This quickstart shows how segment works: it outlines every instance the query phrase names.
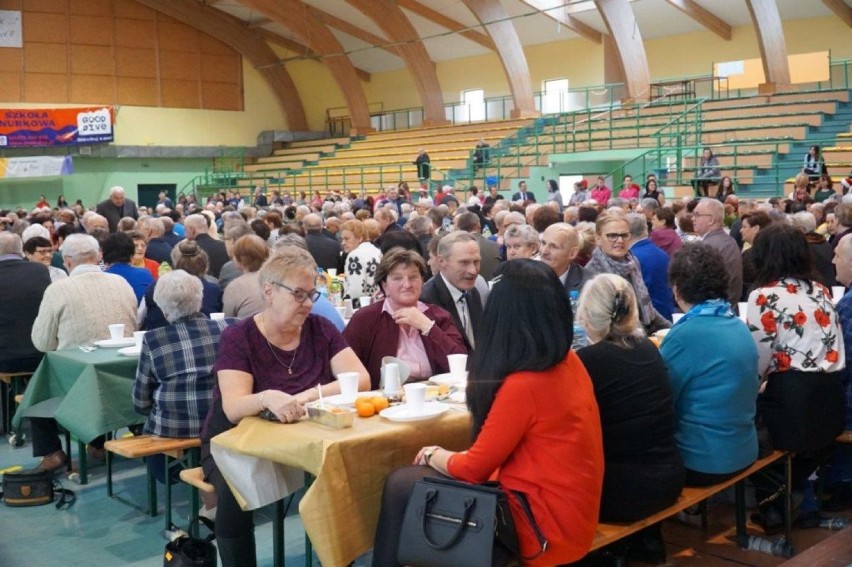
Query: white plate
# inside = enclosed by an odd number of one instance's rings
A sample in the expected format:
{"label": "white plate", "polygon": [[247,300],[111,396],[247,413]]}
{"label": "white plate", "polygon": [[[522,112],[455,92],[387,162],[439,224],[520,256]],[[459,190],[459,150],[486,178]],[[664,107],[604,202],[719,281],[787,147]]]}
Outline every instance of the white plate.
{"label": "white plate", "polygon": [[381,411],[379,415],[391,421],[400,422],[409,422],[426,420],[434,418],[448,410],[450,406],[440,402],[426,402],[422,412],[414,414],[409,406],[404,404],[387,408]]}
{"label": "white plate", "polygon": [[323,396],[323,401],[334,405],[343,406],[354,406],[355,400],[359,397],[369,397],[380,396],[382,395],[381,391],[377,391],[363,392],[359,391],[355,397],[350,399],[345,399],[342,394],[338,394],[329,396]]}
{"label": "white plate", "polygon": [[119,349],[118,353],[124,356],[131,357],[139,357],[141,353],[141,348],[134,346],[127,347]]}
{"label": "white plate", "polygon": [[467,378],[467,373],[465,373],[465,377],[462,379],[454,378],[450,373],[446,373],[433,376],[428,380],[436,384],[443,384],[451,386],[453,385],[460,386],[466,384]]}
{"label": "white plate", "polygon": [[115,348],[131,346],[135,346],[135,339],[132,337],[125,337],[118,339],[107,339],[96,341],[95,340],[94,344],[102,348]]}
{"label": "white plate", "polygon": [[466,403],[466,394],[465,390],[458,390],[451,393],[449,397],[449,400],[454,403],[458,403],[462,404]]}

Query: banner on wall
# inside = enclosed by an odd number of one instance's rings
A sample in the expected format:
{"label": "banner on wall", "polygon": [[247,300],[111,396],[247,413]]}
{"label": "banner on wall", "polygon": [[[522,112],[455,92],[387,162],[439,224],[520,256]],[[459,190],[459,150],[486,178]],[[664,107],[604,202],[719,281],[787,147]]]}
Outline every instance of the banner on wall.
{"label": "banner on wall", "polygon": [[73,173],[73,164],[71,156],[36,156],[28,157],[0,158],[0,179],[50,176],[69,175]]}
{"label": "banner on wall", "polygon": [[114,138],[113,132],[115,112],[112,106],[54,109],[0,109],[0,148],[60,146],[112,142]]}

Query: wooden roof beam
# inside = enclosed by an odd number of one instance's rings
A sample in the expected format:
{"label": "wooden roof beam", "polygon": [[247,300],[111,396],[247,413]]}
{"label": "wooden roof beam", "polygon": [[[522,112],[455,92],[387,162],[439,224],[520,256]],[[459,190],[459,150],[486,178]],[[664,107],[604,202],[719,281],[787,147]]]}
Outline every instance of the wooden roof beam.
{"label": "wooden roof beam", "polygon": [[670,4],[726,41],[732,40],[732,31],[731,26],[711,12],[692,0],[665,0]]}
{"label": "wooden roof beam", "polygon": [[395,47],[388,47],[389,40],[375,35],[333,15],[312,6],[308,6],[309,12],[320,21],[325,24],[371,45],[381,48],[395,56],[399,55]]}
{"label": "wooden roof beam", "polygon": [[[319,60],[321,57],[308,47],[294,40],[287,38],[268,30],[262,29],[253,30],[268,42],[276,44],[295,53],[299,53],[305,56]],[[371,81],[371,74],[367,71],[356,67],[355,70],[361,80],[367,82]]]}
{"label": "wooden roof beam", "polygon": [[842,0],[823,0],[823,3],[837,15],[847,26],[852,27],[852,8]]}
{"label": "wooden roof beam", "polygon": [[463,24],[429,7],[422,4],[416,0],[396,0],[397,5],[410,11],[451,31],[457,32],[462,36],[490,50],[494,51],[496,46],[488,35],[469,29]]}
{"label": "wooden roof beam", "polygon": [[571,15],[568,11],[568,4],[563,0],[522,0],[520,1],[539,11],[544,15],[558,22],[586,39],[598,44],[602,44],[602,35],[600,32]]}

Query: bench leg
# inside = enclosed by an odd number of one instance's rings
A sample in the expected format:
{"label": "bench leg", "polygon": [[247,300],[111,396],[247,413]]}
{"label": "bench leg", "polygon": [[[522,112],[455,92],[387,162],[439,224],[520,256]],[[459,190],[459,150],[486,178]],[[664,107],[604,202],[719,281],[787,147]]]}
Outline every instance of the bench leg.
{"label": "bench leg", "polygon": [[785,458],[785,467],[786,485],[784,505],[785,505],[785,534],[788,545],[792,548],[792,542],[791,537],[793,517],[792,516],[793,511],[792,508],[792,455],[788,452]]}
{"label": "bench leg", "polygon": [[[88,484],[88,474],[87,457],[86,444],[78,440],[78,463],[80,479],[80,484],[84,485]],[[111,488],[112,484],[110,463],[107,459],[107,477],[109,494],[112,496]],[[105,458],[110,459],[110,453],[108,451]]]}
{"label": "bench leg", "polygon": [[[164,465],[165,497],[165,509],[164,513],[165,519],[165,529],[167,530],[171,529],[172,519],[172,511],[171,506],[172,502],[171,493],[170,470],[170,465],[171,457],[164,455]],[[152,483],[156,486],[156,479],[152,478]]]}
{"label": "bench leg", "polygon": [[285,511],[284,498],[274,503],[273,528],[273,565],[276,567],[284,567],[285,563],[285,543],[284,539],[285,535],[284,530]]}
{"label": "bench leg", "polygon": [[746,517],[745,494],[745,489],[744,482],[741,481],[734,484],[735,492],[735,508],[736,536],[737,545],[745,550],[748,546],[748,537],[746,531]]}
{"label": "bench leg", "polygon": [[[113,462],[113,453],[110,451],[106,451],[105,454],[106,479],[108,496],[113,498],[112,468]],[[81,482],[82,484],[84,479],[87,481],[87,473],[85,459],[86,448],[84,444],[78,442],[79,462]]]}
{"label": "bench leg", "polygon": [[190,491],[190,496],[191,514],[189,528],[190,535],[193,537],[199,537],[199,526],[200,520],[198,520],[200,508],[198,489],[191,485],[189,485]]}
{"label": "bench leg", "polygon": [[[154,517],[157,515],[157,498],[156,481],[149,468],[146,475],[147,477],[147,490],[148,494],[149,516]],[[167,524],[166,529],[171,529]]]}

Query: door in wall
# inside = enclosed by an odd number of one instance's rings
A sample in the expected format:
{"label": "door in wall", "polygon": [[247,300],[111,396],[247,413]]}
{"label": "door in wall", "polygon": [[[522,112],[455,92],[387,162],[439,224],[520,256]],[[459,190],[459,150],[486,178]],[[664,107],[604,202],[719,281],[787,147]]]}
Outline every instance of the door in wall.
{"label": "door in wall", "polygon": [[155,207],[159,199],[159,192],[165,192],[168,198],[175,202],[177,186],[176,184],[137,184],[138,197],[138,201],[137,205],[151,208]]}

